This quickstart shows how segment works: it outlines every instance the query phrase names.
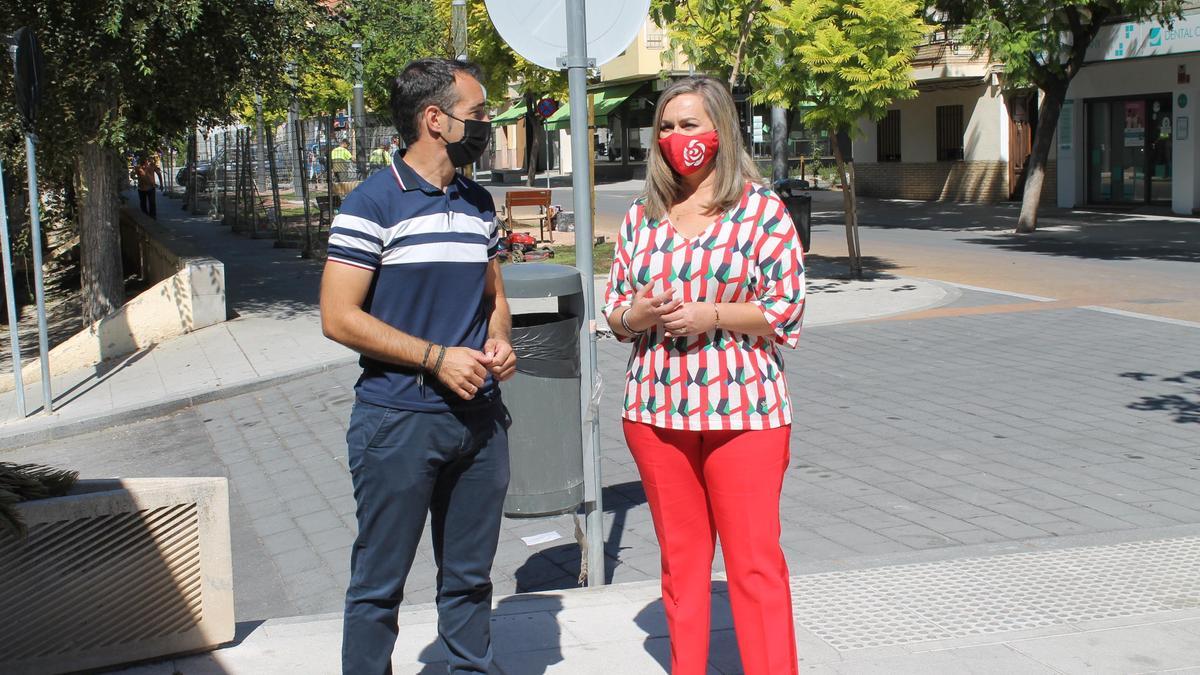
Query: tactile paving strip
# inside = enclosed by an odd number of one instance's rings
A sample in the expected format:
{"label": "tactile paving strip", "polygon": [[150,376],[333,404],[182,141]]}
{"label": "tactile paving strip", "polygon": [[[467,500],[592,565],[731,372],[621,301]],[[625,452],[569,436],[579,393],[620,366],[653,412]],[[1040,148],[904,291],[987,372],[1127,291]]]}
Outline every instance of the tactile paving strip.
{"label": "tactile paving strip", "polygon": [[793,577],[791,587],[798,624],[841,651],[1007,632],[1107,618],[1135,616],[1157,612],[1200,607],[1200,538],[1179,538],[1013,554]]}

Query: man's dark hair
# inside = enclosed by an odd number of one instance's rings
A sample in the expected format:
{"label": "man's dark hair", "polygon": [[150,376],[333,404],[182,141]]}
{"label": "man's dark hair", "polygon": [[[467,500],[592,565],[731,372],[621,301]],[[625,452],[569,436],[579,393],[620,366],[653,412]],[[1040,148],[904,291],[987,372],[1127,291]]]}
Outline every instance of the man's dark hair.
{"label": "man's dark hair", "polygon": [[460,72],[470,76],[482,83],[483,73],[479,66],[471,62],[436,58],[417,60],[409,63],[391,84],[390,103],[395,128],[406,145],[410,145],[419,139],[419,116],[431,104],[449,113],[459,101],[455,85],[455,75]]}

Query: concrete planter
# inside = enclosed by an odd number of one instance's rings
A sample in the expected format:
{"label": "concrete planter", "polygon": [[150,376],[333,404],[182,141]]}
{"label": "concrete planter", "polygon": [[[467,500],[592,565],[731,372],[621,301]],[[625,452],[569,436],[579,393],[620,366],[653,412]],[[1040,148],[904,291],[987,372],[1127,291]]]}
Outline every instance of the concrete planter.
{"label": "concrete planter", "polygon": [[101,667],[181,653],[207,650],[234,638],[234,611],[227,479],[220,478],[82,480],[67,497],[27,502],[19,505],[30,531],[25,543],[0,533],[0,671],[9,675],[59,673]]}

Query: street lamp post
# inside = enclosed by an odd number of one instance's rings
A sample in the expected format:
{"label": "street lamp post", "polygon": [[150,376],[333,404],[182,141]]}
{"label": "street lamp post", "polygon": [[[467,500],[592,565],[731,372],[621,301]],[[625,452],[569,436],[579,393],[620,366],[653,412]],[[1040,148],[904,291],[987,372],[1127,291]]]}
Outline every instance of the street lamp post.
{"label": "street lamp post", "polygon": [[362,42],[354,42],[352,46],[355,71],[355,82],[353,88],[354,111],[351,123],[351,131],[353,138],[357,168],[359,176],[365,175],[366,149],[364,145],[365,115],[365,110],[363,86]]}
{"label": "street lamp post", "polygon": [[466,0],[452,0],[452,34],[456,60],[464,61],[467,60],[467,31]]}

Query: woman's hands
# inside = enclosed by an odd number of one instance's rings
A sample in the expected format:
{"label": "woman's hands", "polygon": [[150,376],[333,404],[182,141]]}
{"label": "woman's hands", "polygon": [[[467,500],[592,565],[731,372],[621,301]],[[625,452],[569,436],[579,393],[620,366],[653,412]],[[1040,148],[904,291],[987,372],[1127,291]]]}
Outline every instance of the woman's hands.
{"label": "woman's hands", "polygon": [[665,330],[665,337],[672,338],[704,333],[716,327],[717,311],[714,304],[703,302],[686,302],[674,297],[675,291],[674,287],[668,287],[662,294],[652,295],[652,284],[647,284],[640,289],[635,296],[633,302],[623,317],[626,325],[635,331],[640,332],[657,325],[662,325]]}
{"label": "woman's hands", "polygon": [[665,336],[671,338],[695,335],[708,332],[716,327],[717,319],[717,309],[713,303],[701,302],[682,303],[671,313],[662,316],[662,321],[666,330]]}
{"label": "woman's hands", "polygon": [[632,305],[625,312],[623,318],[625,326],[637,332],[642,332],[662,322],[664,316],[675,311],[682,305],[682,301],[674,298],[674,287],[669,287],[661,294],[653,295],[653,284],[646,284],[635,294]]}

